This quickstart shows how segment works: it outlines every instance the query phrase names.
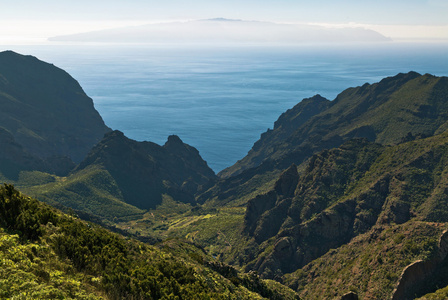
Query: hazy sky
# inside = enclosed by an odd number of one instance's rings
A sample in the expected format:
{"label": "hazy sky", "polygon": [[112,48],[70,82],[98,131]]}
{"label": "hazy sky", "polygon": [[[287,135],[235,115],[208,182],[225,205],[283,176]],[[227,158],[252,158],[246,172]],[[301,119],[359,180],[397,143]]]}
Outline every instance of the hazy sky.
{"label": "hazy sky", "polygon": [[53,35],[66,34],[127,25],[137,25],[151,22],[175,20],[185,20],[220,17],[262,21],[329,24],[329,26],[347,25],[356,26],[361,25],[378,31],[393,38],[420,38],[424,37],[448,39],[448,0],[282,0],[127,0],[78,0],[74,1],[46,0],[33,1],[29,0],[0,1],[0,42],[33,39],[43,39]]}

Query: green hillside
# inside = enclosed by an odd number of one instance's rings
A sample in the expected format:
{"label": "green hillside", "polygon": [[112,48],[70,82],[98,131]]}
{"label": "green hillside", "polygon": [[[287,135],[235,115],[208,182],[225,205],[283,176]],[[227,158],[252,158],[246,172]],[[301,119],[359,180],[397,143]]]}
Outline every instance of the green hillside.
{"label": "green hillside", "polygon": [[[379,82],[345,90],[332,101],[326,100],[319,96],[308,99],[282,115],[276,122],[273,129],[263,134],[248,154],[234,165],[224,170],[219,174],[223,179],[214,187],[199,197],[203,201],[217,199],[223,202],[236,201],[243,197],[247,201],[247,195],[254,194],[260,187],[271,182],[273,176],[277,176],[293,163],[299,166],[315,153],[325,149],[329,149],[340,146],[345,141],[359,136],[385,145],[394,144],[443,132],[446,128],[448,104],[448,78],[410,72],[383,79]],[[305,118],[304,122],[297,122],[301,118]]]}
{"label": "green hillside", "polygon": [[[163,203],[165,199],[173,199],[177,202],[195,205],[194,194],[215,179],[215,174],[202,159],[196,149],[184,143],[176,136],[169,137],[167,143],[163,146],[148,142],[139,142],[128,139],[119,130],[109,133],[95,146],[81,163],[67,177],[60,177],[42,173],[30,173],[22,172],[19,180],[14,181],[19,188],[41,200],[54,205],[61,205],[115,222],[125,220],[141,218],[144,212],[151,208],[155,208]],[[38,177],[48,177],[48,181],[43,180],[39,181]]]}
{"label": "green hillside", "polygon": [[2,267],[0,273],[0,297],[18,299],[257,299],[299,299],[294,292],[276,283],[261,280],[255,275],[244,275],[229,267],[215,261],[193,245],[174,240],[165,242],[157,247],[147,245],[112,233],[100,227],[61,213],[33,199],[22,195],[10,185],[4,185],[0,190],[0,254]]}

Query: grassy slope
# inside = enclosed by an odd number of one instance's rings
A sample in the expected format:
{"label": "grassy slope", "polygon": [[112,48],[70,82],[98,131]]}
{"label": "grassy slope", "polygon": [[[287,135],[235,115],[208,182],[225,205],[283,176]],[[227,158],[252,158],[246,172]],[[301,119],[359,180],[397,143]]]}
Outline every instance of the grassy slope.
{"label": "grassy slope", "polygon": [[273,299],[297,299],[296,293],[275,283],[260,280],[257,276],[241,274],[231,268],[216,262],[194,245],[171,239],[156,247],[147,245],[109,232],[100,227],[63,214],[33,199],[23,196],[11,186],[0,187],[0,255],[2,267],[0,276],[0,296],[4,298],[22,298],[53,299],[57,298],[88,299],[260,299],[267,297]]}
{"label": "grassy slope", "polygon": [[138,218],[142,216],[144,211],[124,202],[117,184],[106,170],[95,166],[83,170],[65,177],[60,177],[38,172],[22,172],[18,180],[15,184],[22,190],[28,194],[52,205],[60,205],[78,210],[104,218],[111,221],[126,218]]}
{"label": "grassy slope", "polygon": [[[351,289],[358,291],[363,298],[370,299],[382,298],[390,295],[403,268],[411,262],[429,257],[439,235],[447,227],[445,223],[446,199],[444,191],[448,183],[446,178],[448,157],[448,132],[433,137],[417,140],[391,147],[384,147],[373,163],[369,169],[356,174],[357,181],[345,186],[339,198],[330,203],[329,210],[336,204],[368,193],[369,188],[385,176],[393,178],[383,212],[379,217],[386,222],[357,237],[349,243],[331,251],[292,274],[286,276],[286,280],[292,287],[299,288],[304,299],[318,297],[324,285],[326,297],[341,295]],[[181,236],[202,245],[206,250],[233,264],[239,265],[243,262],[238,260],[238,255],[256,255],[258,259],[273,250],[275,240],[271,239],[260,245],[256,245],[250,238],[241,234],[241,225],[244,209],[228,205],[224,208],[198,209],[193,213],[190,209],[180,215],[168,217],[164,228],[166,236]],[[413,219],[401,225],[387,225],[387,216],[390,209],[388,203],[405,202],[409,204]],[[147,226],[148,232],[151,232],[151,226]],[[376,257],[386,257],[375,261]],[[336,159],[339,163],[344,162]]]}
{"label": "grassy slope", "polygon": [[389,299],[403,269],[412,262],[420,259],[426,260],[434,254],[438,238],[444,230],[448,228],[446,223],[411,222],[400,225],[379,226],[366,233],[355,238],[349,243],[337,249],[330,250],[327,254],[315,260],[296,272],[285,276],[285,283],[298,290],[303,299],[332,299],[349,291],[355,291],[361,299]]}

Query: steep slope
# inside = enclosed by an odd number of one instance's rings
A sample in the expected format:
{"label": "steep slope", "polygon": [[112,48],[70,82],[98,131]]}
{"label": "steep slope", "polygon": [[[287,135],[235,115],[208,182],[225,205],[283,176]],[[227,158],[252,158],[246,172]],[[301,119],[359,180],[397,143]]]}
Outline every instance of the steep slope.
{"label": "steep slope", "polygon": [[[274,129],[262,135],[247,156],[233,166],[221,172],[219,176],[226,177],[233,176],[245,170],[259,165],[266,160],[275,160],[295,151],[308,144],[320,144],[324,141],[331,141],[335,147],[339,145],[345,140],[355,137],[364,137],[370,140],[384,144],[392,144],[400,142],[409,134],[413,136],[424,135],[432,135],[440,128],[444,129],[448,120],[448,78],[429,75],[420,75],[414,72],[406,74],[399,74],[371,85],[367,84],[360,87],[350,88],[344,91],[333,101],[326,103],[319,97],[314,97],[305,101],[313,101],[314,106],[322,105],[322,109],[317,109],[314,114],[304,116],[302,111],[295,108],[281,116],[275,124]],[[305,119],[301,122],[297,122],[298,119]]]}
{"label": "steep slope", "polygon": [[[287,140],[290,135],[313,117],[327,110],[331,105],[331,101],[320,96],[319,94],[311,98],[304,99],[292,108],[283,113],[274,124],[273,130],[269,130],[261,135],[260,139],[256,142],[247,156],[232,166],[220,172],[218,175],[223,178],[234,176],[245,170],[259,165],[271,154],[275,151],[274,145],[279,144]],[[244,167],[241,166],[247,164],[249,165]]]}
{"label": "steep slope", "polygon": [[57,178],[52,182],[31,186],[25,180],[17,182],[26,192],[53,205],[57,203],[111,220],[115,218],[136,218],[146,210],[161,204],[164,199],[171,199],[178,202],[195,204],[194,194],[212,182],[216,176],[201,157],[196,149],[184,143],[176,136],[170,136],[164,146],[149,142],[139,142],[129,139],[120,131],[112,131],[106,135],[90,152],[86,157],[72,172],[69,176],[62,178]]}
{"label": "steep slope", "polygon": [[50,64],[43,62],[32,56],[24,56],[10,51],[0,52],[0,107],[0,126],[12,134],[16,142],[22,146],[29,153],[42,159],[54,156],[67,156],[76,162],[80,162],[92,147],[110,130],[105,124],[93,105],[92,99],[87,96],[79,85],[77,81],[64,71]]}
{"label": "steep slope", "polygon": [[3,128],[0,128],[0,143],[1,147],[0,156],[0,177],[2,181],[11,180],[17,180],[19,176],[20,171],[27,170],[41,170],[45,169],[44,162],[40,159],[32,155],[25,151],[21,145],[17,143],[12,135],[8,131]]}
{"label": "steep slope", "polygon": [[214,172],[209,168],[196,149],[183,143],[177,136],[170,136],[164,147],[150,142],[138,142],[128,139],[119,130],[106,135],[102,141],[92,149],[85,159],[73,172],[78,172],[94,165],[100,166],[109,172],[117,183],[122,193],[125,202],[143,209],[154,207],[161,202],[162,194],[168,194],[178,201],[185,202],[194,202],[193,194],[204,185],[208,184],[215,176]]}
{"label": "steep slope", "polygon": [[[335,100],[329,102],[316,97],[307,100],[303,109],[299,105],[279,118],[274,129],[263,134],[246,157],[239,161],[233,166],[217,174],[223,178],[211,189],[198,198],[202,202],[212,199],[214,203],[243,203],[251,196],[259,194],[258,189],[265,191],[267,187],[272,187],[272,177],[278,175],[293,163],[299,166],[315,153],[341,145],[344,141],[357,137],[363,137],[375,142],[388,145],[442,132],[448,127],[448,78],[429,75],[420,75],[414,72],[383,79],[378,83],[348,89],[339,94]],[[302,110],[312,105],[322,107],[314,110],[315,114],[303,114]],[[306,118],[304,122],[298,122],[302,117]]]}
{"label": "steep slope", "polygon": [[[300,296],[304,299],[341,299],[340,297],[350,291],[354,292],[361,299],[414,299],[427,293],[435,291],[447,284],[446,269],[446,246],[447,240],[446,231],[447,227],[446,223],[438,223],[411,221],[406,223],[376,226],[370,231],[355,238],[347,244],[332,250],[293,273],[283,277],[284,283],[299,291]],[[422,269],[409,271],[420,264],[426,265],[426,270]],[[398,292],[403,286],[407,286],[404,294]],[[436,267],[434,263],[441,267]],[[411,276],[403,275],[407,273]]]}
{"label": "steep slope", "polygon": [[[278,144],[287,139],[296,128],[299,128],[309,120],[320,113],[326,110],[332,103],[328,100],[318,95],[308,99],[305,99],[281,115],[274,125],[274,129],[266,132],[262,134],[260,140],[255,143],[252,149],[246,157],[239,161],[234,165],[220,172],[218,176],[225,179],[217,182],[217,184],[207,191],[198,195],[198,202],[214,202],[220,206],[236,200],[244,204],[250,198],[252,194],[257,194],[261,190],[269,189],[279,174],[293,163],[299,163],[309,157],[324,146],[317,144],[314,145],[308,144],[278,160],[272,160],[262,158],[271,155],[274,151],[273,145]],[[250,154],[256,151],[263,154],[256,157]],[[247,161],[251,167],[245,168],[241,168],[241,164],[246,164]]]}
{"label": "steep slope", "polygon": [[296,293],[278,283],[262,280],[253,274],[243,274],[230,267],[217,262],[193,245],[174,240],[161,244],[159,249],[110,232],[98,226],[73,218],[21,194],[10,185],[0,186],[0,259],[2,267],[0,271],[0,297],[7,299],[13,298],[28,299],[266,299],[299,299]]}
{"label": "steep slope", "polygon": [[[429,138],[417,140],[390,147],[373,144],[365,140],[352,140],[338,148],[326,150],[312,158],[305,172],[299,176],[293,166],[281,175],[273,190],[249,201],[245,219],[245,232],[254,239],[257,244],[263,245],[257,259],[248,264],[247,268],[256,270],[265,277],[273,277],[299,269],[334,248],[338,248],[353,238],[370,230],[373,226],[392,223],[401,224],[413,219],[431,222],[444,222],[448,221],[446,198],[448,146],[448,132]],[[273,246],[267,248],[266,243]]]}
{"label": "steep slope", "polygon": [[18,181],[22,172],[31,171],[40,171],[47,172],[58,175],[66,174],[75,167],[75,165],[70,158],[54,156],[43,159],[31,154],[20,145],[15,140],[11,133],[0,127],[0,145],[2,145],[0,152],[0,180],[7,182],[14,182]]}

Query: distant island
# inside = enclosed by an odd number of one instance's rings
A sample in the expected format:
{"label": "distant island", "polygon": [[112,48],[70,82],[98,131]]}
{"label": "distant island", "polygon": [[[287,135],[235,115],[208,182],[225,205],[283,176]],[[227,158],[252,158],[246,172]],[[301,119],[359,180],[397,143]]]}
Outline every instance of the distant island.
{"label": "distant island", "polygon": [[386,42],[391,40],[375,31],[359,27],[353,28],[327,28],[319,25],[293,24],[283,24],[267,22],[219,18],[187,21],[149,24],[145,25],[119,28],[51,37],[48,41],[63,42],[91,42],[114,43],[206,43],[226,42],[247,43],[285,43],[289,44],[306,43],[341,43],[364,42]]}

